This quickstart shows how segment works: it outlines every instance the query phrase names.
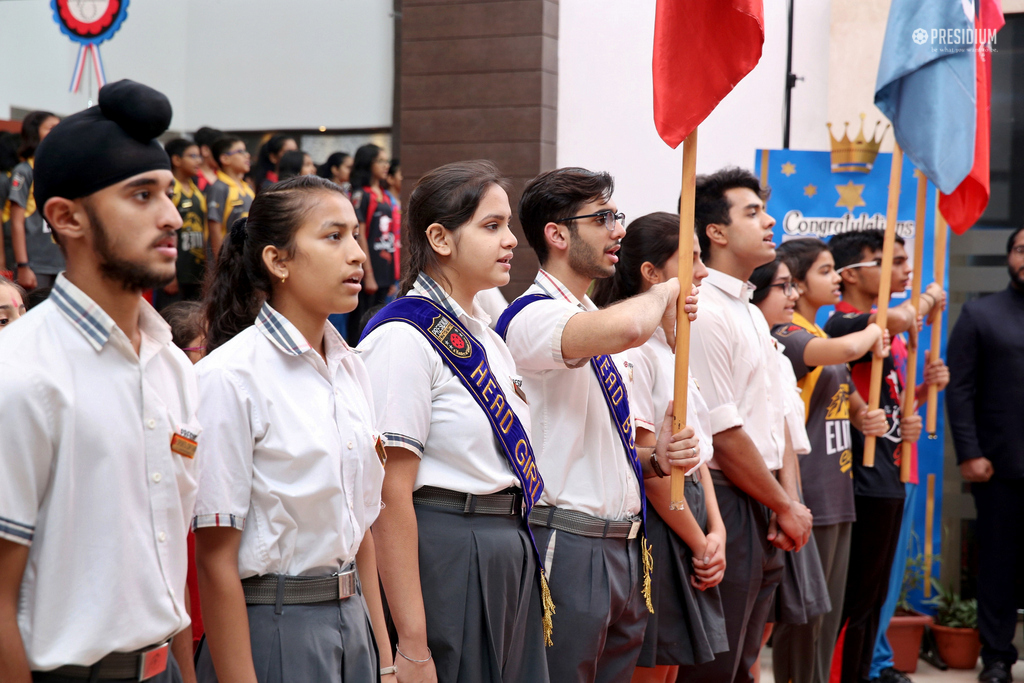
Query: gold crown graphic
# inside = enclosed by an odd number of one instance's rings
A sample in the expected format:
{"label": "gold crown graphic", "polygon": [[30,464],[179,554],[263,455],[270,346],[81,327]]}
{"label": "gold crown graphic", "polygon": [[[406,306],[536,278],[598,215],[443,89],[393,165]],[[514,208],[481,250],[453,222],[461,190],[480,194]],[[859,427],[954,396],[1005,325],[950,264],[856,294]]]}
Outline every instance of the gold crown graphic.
{"label": "gold crown graphic", "polygon": [[876,122],[871,139],[866,139],[864,135],[864,127],[865,113],[860,114],[861,123],[860,130],[856,137],[851,142],[847,132],[849,122],[844,122],[844,133],[842,138],[838,140],[833,137],[831,130],[831,123],[826,123],[829,130],[831,146],[831,169],[832,173],[843,172],[851,172],[870,173],[878,153],[880,145],[889,127],[888,123],[879,138],[875,141],[875,134],[881,122]]}

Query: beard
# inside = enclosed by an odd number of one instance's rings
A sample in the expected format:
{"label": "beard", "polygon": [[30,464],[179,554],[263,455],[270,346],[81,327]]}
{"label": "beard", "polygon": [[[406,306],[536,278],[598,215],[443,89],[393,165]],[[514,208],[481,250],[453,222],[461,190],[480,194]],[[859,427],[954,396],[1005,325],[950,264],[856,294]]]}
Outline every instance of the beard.
{"label": "beard", "polygon": [[579,237],[578,231],[571,230],[571,238],[567,254],[569,267],[576,273],[592,280],[597,279],[603,279],[614,275],[614,266],[607,270],[601,263],[603,253]]}
{"label": "beard", "polygon": [[1008,267],[1008,271],[1011,279],[1011,283],[1016,289],[1024,291],[1024,267],[1015,270],[1011,267]]}
{"label": "beard", "polygon": [[176,273],[165,274],[140,264],[125,259],[116,253],[105,227],[91,207],[86,203],[85,209],[93,229],[93,247],[99,259],[100,271],[104,277],[118,283],[125,291],[139,291],[164,287],[174,280]]}

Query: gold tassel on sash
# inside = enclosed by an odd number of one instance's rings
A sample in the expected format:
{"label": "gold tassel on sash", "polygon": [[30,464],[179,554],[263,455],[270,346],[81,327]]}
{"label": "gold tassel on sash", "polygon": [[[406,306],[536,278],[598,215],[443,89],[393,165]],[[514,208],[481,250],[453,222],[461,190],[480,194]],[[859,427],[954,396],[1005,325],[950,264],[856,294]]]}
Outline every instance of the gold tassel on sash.
{"label": "gold tassel on sash", "polygon": [[553,602],[544,570],[541,568],[540,575],[542,599],[543,615],[542,622],[545,641],[545,645],[549,647],[553,646],[552,636],[553,628],[553,615],[555,612],[555,606]]}
{"label": "gold tassel on sash", "polygon": [[647,541],[646,536],[641,536],[642,558],[644,569],[644,576],[642,593],[645,599],[647,608],[652,615],[654,612],[652,601],[652,584],[653,556],[651,547]]}

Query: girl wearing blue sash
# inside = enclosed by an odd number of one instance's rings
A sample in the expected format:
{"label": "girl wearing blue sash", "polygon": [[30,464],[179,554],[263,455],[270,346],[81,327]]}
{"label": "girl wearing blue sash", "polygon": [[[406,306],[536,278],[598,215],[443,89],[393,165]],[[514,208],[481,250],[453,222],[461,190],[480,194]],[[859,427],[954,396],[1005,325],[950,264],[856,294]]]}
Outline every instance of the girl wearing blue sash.
{"label": "girl wearing blue sash", "polygon": [[248,217],[233,223],[206,294],[207,356],[196,365],[200,391],[199,418],[204,429],[195,458],[202,465],[193,523],[205,638],[199,649],[196,668],[199,681],[322,682],[396,681],[380,596],[373,542],[369,529],[379,513],[384,474],[369,394],[369,377],[361,360],[327,321],[330,314],[352,311],[356,304],[365,257],[356,240],[358,225],[352,204],[337,185],[318,177],[304,176],[274,184],[255,199]]}
{"label": "girl wearing blue sash", "polygon": [[[643,647],[632,679],[634,683],[660,683],[675,680],[679,666],[705,663],[728,649],[723,610],[717,586],[724,576],[726,534],[707,464],[713,453],[708,409],[691,375],[687,403],[687,425],[694,428],[700,441],[700,465],[687,474],[685,486],[686,510],[670,511],[670,484],[668,478],[649,478],[644,483],[648,504],[647,531],[654,559],[652,596],[654,611],[649,617]],[[678,263],[678,214],[655,213],[633,220],[620,243],[619,263],[614,276],[598,282],[592,300],[602,307],[641,293],[677,275]],[[653,446],[674,391],[674,350],[668,345],[664,331],[659,328],[647,343],[628,352],[633,366],[633,387],[629,397],[636,426],[637,446]],[[698,285],[708,272],[701,261],[699,243],[693,239],[694,283]]]}
{"label": "girl wearing blue sash", "polygon": [[489,161],[447,164],[423,176],[411,194],[403,237],[409,261],[399,297],[371,320],[358,347],[371,376],[378,427],[386,439],[388,459],[381,514],[374,528],[382,582],[398,637],[396,660],[401,681],[496,683],[548,681],[545,645],[551,606],[530,530],[523,519],[543,488],[529,443],[530,413],[513,360],[501,338],[489,326],[490,319],[473,301],[478,292],[507,284],[515,239],[510,227],[511,214],[506,181]]}

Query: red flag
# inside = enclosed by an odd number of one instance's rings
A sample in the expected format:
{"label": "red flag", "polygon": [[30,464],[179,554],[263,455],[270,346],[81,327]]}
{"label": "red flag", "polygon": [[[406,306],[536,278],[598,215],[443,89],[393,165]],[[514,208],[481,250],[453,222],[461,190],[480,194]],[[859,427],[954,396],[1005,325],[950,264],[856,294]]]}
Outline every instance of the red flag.
{"label": "red flag", "polygon": [[[962,234],[975,224],[986,209],[990,196],[990,151],[991,55],[983,45],[977,45],[976,61],[977,118],[974,162],[970,173],[950,195],[940,194],[939,206],[951,229],[957,234]],[[999,30],[1005,23],[999,0],[981,0],[976,24],[978,29]]]}
{"label": "red flag", "polygon": [[717,105],[760,60],[764,38],[763,0],[658,0],[656,11],[653,60],[654,96],[654,120],[659,136],[674,149],[709,115]]}

